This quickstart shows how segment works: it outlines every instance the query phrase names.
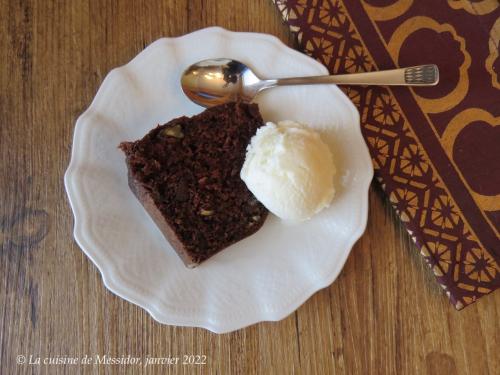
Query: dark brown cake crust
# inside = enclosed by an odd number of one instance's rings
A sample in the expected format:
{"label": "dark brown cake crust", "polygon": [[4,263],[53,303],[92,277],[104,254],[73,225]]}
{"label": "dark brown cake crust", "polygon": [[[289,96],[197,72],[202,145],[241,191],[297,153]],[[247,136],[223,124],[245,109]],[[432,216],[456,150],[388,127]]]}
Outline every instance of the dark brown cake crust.
{"label": "dark brown cake crust", "polygon": [[230,103],[208,109],[192,118],[182,117],[173,120],[152,130],[141,140],[121,143],[120,148],[124,151],[128,168],[129,186],[167,239],[187,266],[193,267],[230,245],[256,232],[263,224],[268,212],[246,187],[239,174],[244,161],[246,148],[251,138],[263,123],[256,104]]}

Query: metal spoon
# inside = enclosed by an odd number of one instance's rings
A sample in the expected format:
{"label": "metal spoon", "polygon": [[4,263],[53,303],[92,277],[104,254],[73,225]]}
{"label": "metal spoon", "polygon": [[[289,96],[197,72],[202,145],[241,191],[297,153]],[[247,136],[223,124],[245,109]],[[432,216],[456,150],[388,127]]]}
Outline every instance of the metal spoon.
{"label": "metal spoon", "polygon": [[206,108],[238,99],[250,102],[260,91],[277,86],[318,84],[367,85],[431,86],[436,85],[439,80],[439,74],[438,67],[433,64],[390,70],[361,73],[319,76],[273,79],[261,79],[246,65],[236,60],[224,58],[202,60],[188,67],[182,75],[181,83],[184,93],[194,102]]}

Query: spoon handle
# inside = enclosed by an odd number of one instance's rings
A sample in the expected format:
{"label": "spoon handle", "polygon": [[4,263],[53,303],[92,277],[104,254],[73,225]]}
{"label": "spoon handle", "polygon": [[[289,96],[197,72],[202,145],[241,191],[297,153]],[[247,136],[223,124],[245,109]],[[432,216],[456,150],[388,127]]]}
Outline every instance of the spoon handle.
{"label": "spoon handle", "polygon": [[309,77],[284,78],[275,80],[273,86],[297,85],[320,84],[358,85],[385,85],[408,86],[433,86],[437,84],[439,80],[439,71],[437,66],[432,64],[389,70],[359,73]]}

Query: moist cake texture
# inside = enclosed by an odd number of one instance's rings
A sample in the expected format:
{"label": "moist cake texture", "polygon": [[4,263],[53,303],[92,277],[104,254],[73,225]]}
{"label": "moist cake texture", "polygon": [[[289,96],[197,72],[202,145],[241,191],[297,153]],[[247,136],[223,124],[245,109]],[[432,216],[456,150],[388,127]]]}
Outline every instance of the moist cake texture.
{"label": "moist cake texture", "polygon": [[264,124],[257,105],[237,102],[216,106],[190,118],[186,117],[177,118],[152,130],[141,139],[134,142],[122,142],[119,147],[125,152],[127,165],[129,186],[167,239],[188,267],[193,267],[230,245],[256,232],[263,224],[269,211],[254,197],[239,176],[245,157],[246,148],[257,129]]}

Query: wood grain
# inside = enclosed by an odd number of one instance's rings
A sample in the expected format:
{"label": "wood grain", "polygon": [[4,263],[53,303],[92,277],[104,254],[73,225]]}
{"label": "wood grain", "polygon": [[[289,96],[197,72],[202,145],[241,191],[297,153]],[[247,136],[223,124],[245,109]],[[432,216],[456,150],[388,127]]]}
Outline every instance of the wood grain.
{"label": "wood grain", "polygon": [[[500,293],[493,293],[459,313],[451,306],[375,184],[370,193],[370,218],[366,233],[355,246],[339,278],[329,287],[317,293],[293,314],[280,322],[258,324],[230,334],[216,335],[202,329],[161,326],[141,309],[117,297],[105,289],[98,271],[72,240],[72,216],[62,184],[63,174],[69,161],[74,122],[90,103],[104,77],[110,69],[127,62],[151,42],[163,36],[177,36],[205,26],[219,25],[232,30],[271,33],[293,47],[293,39],[269,0],[245,0],[29,1],[0,0],[0,230],[0,374],[31,373],[185,373],[232,374],[292,373],[345,374],[499,374]],[[206,366],[158,365],[147,368],[131,365],[74,366],[68,365],[17,365],[16,356],[30,354],[36,357],[66,356],[79,357],[101,355],[142,357],[164,357],[204,353],[208,357]]]}

